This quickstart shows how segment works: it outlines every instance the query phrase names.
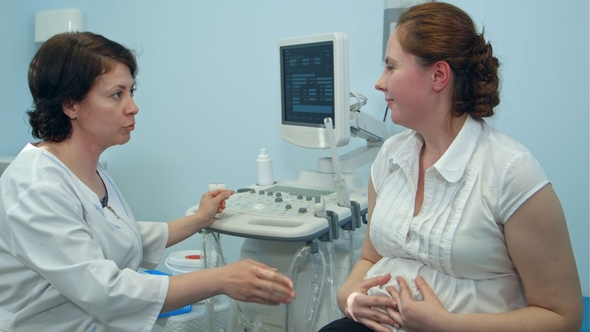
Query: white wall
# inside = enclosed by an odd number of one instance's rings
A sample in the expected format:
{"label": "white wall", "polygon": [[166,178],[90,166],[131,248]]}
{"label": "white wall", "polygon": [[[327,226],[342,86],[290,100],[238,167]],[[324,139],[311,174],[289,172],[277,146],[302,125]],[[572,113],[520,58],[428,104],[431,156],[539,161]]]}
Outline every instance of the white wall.
{"label": "white wall", "polygon": [[[381,119],[385,105],[382,94],[372,89],[381,72],[383,1],[314,0],[284,1],[261,0],[253,1],[152,1],[127,0],[77,1],[73,0],[23,1],[0,0],[0,101],[0,154],[16,154],[30,138],[23,114],[30,104],[26,79],[27,66],[35,51],[33,40],[33,19],[35,11],[71,7],[80,8],[86,14],[88,30],[101,34],[137,50],[140,68],[136,101],[140,108],[131,142],[124,146],[112,148],[103,155],[109,170],[139,219],[165,221],[184,215],[187,208],[197,203],[210,182],[222,182],[235,189],[256,182],[256,155],[261,147],[266,147],[273,159],[276,179],[295,179],[299,170],[315,168],[317,158],[330,153],[298,148],[281,140],[279,130],[277,41],[282,38],[334,31],[347,32],[350,42],[351,90],[366,95],[370,100],[363,110]],[[491,124],[526,145],[543,165],[564,207],[585,296],[590,295],[589,282],[589,109],[588,4],[587,0],[551,1],[527,0],[450,0],[469,12],[480,27],[485,25],[486,33],[503,65],[502,101]],[[224,236],[224,250],[230,261],[237,260],[241,239]],[[196,236],[171,250],[195,248],[201,244]],[[358,171],[366,183],[368,166]],[[356,141],[342,153],[362,143]],[[391,133],[401,130],[390,124]]]}

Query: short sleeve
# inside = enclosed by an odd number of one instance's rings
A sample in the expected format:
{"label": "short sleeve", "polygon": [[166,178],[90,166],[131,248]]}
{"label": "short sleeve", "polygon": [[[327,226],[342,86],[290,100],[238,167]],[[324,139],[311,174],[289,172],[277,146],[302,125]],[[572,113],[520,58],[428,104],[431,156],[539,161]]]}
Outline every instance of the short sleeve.
{"label": "short sleeve", "polygon": [[536,159],[529,152],[515,155],[507,164],[502,174],[499,202],[499,215],[503,225],[522,204],[544,186],[549,183],[544,171]]}

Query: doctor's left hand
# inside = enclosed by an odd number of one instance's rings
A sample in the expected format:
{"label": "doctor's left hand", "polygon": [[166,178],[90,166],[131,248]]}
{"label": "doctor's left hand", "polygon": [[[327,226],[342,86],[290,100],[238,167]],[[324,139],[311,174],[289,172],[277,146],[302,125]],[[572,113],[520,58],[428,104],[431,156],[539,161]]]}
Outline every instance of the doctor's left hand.
{"label": "doctor's left hand", "polygon": [[226,206],[225,200],[235,193],[231,190],[220,189],[216,189],[208,192],[202,195],[200,203],[195,215],[197,217],[199,229],[203,229],[211,225],[214,220],[214,216],[218,213],[222,213]]}

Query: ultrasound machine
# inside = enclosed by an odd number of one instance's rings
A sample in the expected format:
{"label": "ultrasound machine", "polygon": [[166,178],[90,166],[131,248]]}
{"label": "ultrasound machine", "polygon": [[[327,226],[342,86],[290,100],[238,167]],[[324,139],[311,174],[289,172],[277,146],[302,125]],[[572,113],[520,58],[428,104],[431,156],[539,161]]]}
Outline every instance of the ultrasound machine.
{"label": "ultrasound machine", "polygon": [[[342,316],[336,304],[336,291],[347,277],[358,256],[355,252],[355,238],[362,238],[361,232],[356,231],[366,219],[368,204],[367,194],[356,169],[373,161],[383,141],[389,136],[384,123],[360,111],[367,99],[349,91],[348,36],[341,32],[279,40],[281,135],[284,140],[304,148],[330,150],[331,156],[318,159],[317,171],[301,171],[296,181],[277,181],[269,185],[254,184],[239,189],[226,202],[226,208],[206,231],[211,237],[213,244],[204,242],[205,261],[212,266],[224,264],[214,257],[220,257],[219,233],[245,238],[238,258],[249,258],[267,264],[293,280],[297,297],[290,305],[272,306],[234,301],[230,310],[228,331],[251,332],[291,332],[316,331],[329,322]],[[366,140],[367,144],[341,156],[337,155],[337,147],[348,145],[351,136]],[[198,206],[187,209],[187,215],[195,212]],[[356,97],[357,103],[351,104],[351,97]],[[207,250],[211,247],[217,256]]]}

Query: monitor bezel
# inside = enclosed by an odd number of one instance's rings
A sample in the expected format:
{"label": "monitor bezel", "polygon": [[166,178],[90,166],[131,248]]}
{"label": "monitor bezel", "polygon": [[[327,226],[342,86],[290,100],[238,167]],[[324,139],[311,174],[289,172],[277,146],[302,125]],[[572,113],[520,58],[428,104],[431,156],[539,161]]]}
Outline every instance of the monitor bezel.
{"label": "monitor bezel", "polygon": [[346,34],[339,32],[292,38],[281,39],[278,46],[279,54],[279,83],[280,87],[279,98],[281,113],[281,138],[295,145],[307,148],[326,149],[330,147],[330,142],[327,131],[323,123],[311,123],[293,122],[285,120],[284,81],[284,75],[283,50],[298,47],[310,47],[325,43],[331,43],[333,48],[334,94],[334,113],[333,117],[334,129],[334,137],[336,146],[342,146],[347,145],[350,139],[350,102],[348,48],[348,38]]}

